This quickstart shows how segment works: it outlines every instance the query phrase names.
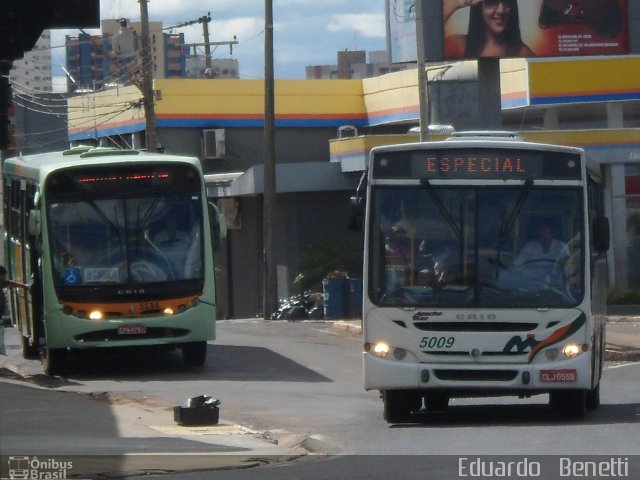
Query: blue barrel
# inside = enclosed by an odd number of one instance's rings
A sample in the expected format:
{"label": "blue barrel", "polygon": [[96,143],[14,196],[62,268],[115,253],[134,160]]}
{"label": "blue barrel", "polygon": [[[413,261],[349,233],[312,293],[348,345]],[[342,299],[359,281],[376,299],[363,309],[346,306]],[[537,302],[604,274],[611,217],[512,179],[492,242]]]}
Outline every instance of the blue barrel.
{"label": "blue barrel", "polygon": [[350,278],[349,281],[350,288],[349,291],[349,296],[350,318],[362,318],[363,288],[363,280],[360,278]]}
{"label": "blue barrel", "polygon": [[345,278],[327,278],[322,281],[324,301],[324,315],[325,319],[339,319],[346,318],[349,312],[349,281]]}

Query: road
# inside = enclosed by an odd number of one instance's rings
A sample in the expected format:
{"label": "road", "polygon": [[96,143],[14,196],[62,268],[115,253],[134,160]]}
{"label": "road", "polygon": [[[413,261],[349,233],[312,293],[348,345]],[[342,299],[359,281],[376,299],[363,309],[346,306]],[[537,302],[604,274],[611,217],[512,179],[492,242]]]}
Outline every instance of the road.
{"label": "road", "polygon": [[[640,394],[640,364],[631,362],[607,363],[602,384],[602,407],[581,421],[564,421],[553,415],[543,395],[524,400],[513,397],[502,398],[453,400],[450,408],[444,413],[418,416],[415,423],[389,426],[382,418],[382,405],[377,392],[365,392],[362,388],[361,353],[360,338],[336,332],[325,322],[266,322],[261,320],[219,321],[218,340],[210,343],[206,365],[202,368],[185,368],[178,352],[132,352],[72,356],[66,379],[44,377],[40,363],[21,359],[16,348],[9,348],[7,360],[31,382],[54,391],[82,393],[84,399],[99,400],[112,406],[114,429],[120,431],[143,429],[146,423],[159,431],[172,433],[172,407],[195,395],[206,394],[221,400],[221,421],[245,426],[288,444],[300,444],[308,451],[347,455],[529,455],[640,455]],[[48,437],[32,427],[23,442],[44,448]],[[424,473],[420,458],[415,458],[416,475]],[[52,414],[59,411],[57,404],[50,406]],[[188,451],[191,446],[183,445],[181,451]],[[141,438],[138,431],[132,437]]]}

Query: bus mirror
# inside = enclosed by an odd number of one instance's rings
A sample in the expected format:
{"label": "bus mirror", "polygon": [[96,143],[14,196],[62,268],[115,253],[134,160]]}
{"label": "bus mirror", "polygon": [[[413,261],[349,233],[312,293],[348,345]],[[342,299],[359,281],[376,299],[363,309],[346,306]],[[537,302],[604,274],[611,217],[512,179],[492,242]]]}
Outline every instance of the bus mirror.
{"label": "bus mirror", "polygon": [[28,227],[30,235],[35,236],[39,235],[41,230],[41,212],[35,209],[29,210],[28,219]]}
{"label": "bus mirror", "polygon": [[599,252],[604,252],[609,250],[610,244],[610,230],[608,218],[603,216],[599,216],[594,219],[593,226],[593,242],[595,250]]}
{"label": "bus mirror", "polygon": [[211,227],[212,245],[214,251],[218,250],[220,239],[226,238],[227,234],[227,228],[225,216],[219,210],[215,204],[211,202],[208,203],[209,209],[209,219]]}
{"label": "bus mirror", "polygon": [[350,198],[351,206],[351,216],[349,224],[348,229],[354,231],[362,231],[363,227],[362,223],[363,221],[363,198],[360,196],[353,196]]}

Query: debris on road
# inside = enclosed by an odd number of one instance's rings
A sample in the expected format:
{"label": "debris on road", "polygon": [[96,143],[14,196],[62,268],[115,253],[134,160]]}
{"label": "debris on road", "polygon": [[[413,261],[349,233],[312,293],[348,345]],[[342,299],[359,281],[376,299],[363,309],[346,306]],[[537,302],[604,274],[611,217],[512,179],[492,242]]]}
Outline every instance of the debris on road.
{"label": "debris on road", "polygon": [[177,424],[190,426],[199,425],[201,426],[218,424],[219,420],[219,406],[221,401],[210,396],[205,395],[201,395],[189,399],[181,405],[174,407],[174,420]]}

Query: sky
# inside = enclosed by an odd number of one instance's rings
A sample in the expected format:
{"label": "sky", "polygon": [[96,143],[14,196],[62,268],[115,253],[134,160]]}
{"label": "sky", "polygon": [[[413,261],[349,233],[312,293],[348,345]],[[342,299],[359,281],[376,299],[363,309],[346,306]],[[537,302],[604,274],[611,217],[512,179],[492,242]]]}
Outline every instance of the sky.
{"label": "sky", "polygon": [[[335,65],[337,61],[337,52],[341,50],[359,50],[372,51],[385,49],[385,0],[273,0],[274,34],[274,72],[276,78],[305,78],[305,67],[312,65]],[[264,79],[264,0],[148,0],[149,21],[163,21],[163,26],[167,27],[195,20],[210,12],[212,20],[209,24],[210,41],[215,42],[237,40],[238,44],[233,46],[233,56],[227,46],[212,47],[212,58],[234,58],[239,60],[241,79]],[[126,18],[133,22],[140,21],[140,6],[137,0],[101,0],[101,19]],[[64,83],[64,47],[65,35],[78,35],[78,30],[54,30],[52,34],[52,54],[54,86]],[[186,43],[203,43],[202,24],[175,29],[173,33],[184,33]],[[99,30],[86,30],[90,33],[99,33]]]}

